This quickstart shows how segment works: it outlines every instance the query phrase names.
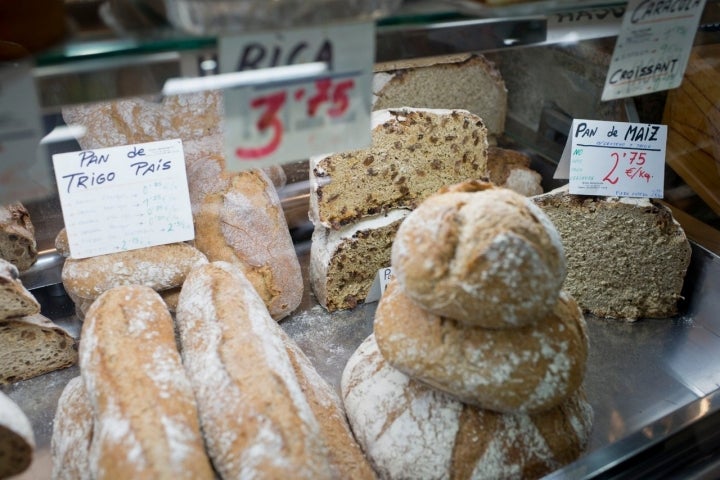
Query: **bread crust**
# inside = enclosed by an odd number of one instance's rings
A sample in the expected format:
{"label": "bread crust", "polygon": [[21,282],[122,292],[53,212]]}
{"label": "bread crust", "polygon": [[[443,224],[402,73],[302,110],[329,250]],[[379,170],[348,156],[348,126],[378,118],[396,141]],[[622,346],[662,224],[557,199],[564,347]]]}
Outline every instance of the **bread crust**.
{"label": "bread crust", "polygon": [[90,466],[93,478],[176,479],[214,479],[214,474],[204,449],[193,391],[183,368],[175,340],[173,320],[159,294],[147,286],[129,285],[112,288],[97,298],[88,311],[81,333],[80,356],[80,371],[92,406],[95,423],[90,455]]}
{"label": "bread crust", "polygon": [[512,328],[530,324],[546,316],[554,306],[566,274],[565,258],[559,235],[545,214],[528,199],[508,189],[496,188],[480,182],[466,182],[429,197],[405,219],[398,230],[392,249],[393,272],[405,293],[423,308],[437,315],[454,319],[464,324],[492,328]]}
{"label": "bread crust", "polygon": [[414,380],[387,364],[371,334],[349,359],[342,377],[342,397],[353,432],[381,478],[483,478],[494,479],[539,478],[578,458],[588,443],[592,425],[592,410],[581,390],[559,406],[537,414],[503,414],[466,405],[439,391]]}
{"label": "bread crust", "polygon": [[191,269],[208,261],[205,255],[192,245],[180,242],[114,253],[81,259],[67,258],[64,263],[62,271],[62,282],[69,295],[76,300],[94,300],[101,294],[115,287],[125,285],[146,285],[157,291],[166,290],[180,286]]}
{"label": "bread crust", "polygon": [[[183,285],[176,314],[185,365],[197,398],[208,452],[222,478],[248,478],[257,475],[273,478],[342,478],[340,467],[333,462],[329,449],[342,447],[329,444],[320,425],[324,421],[339,421],[342,417],[336,412],[331,416],[320,419],[310,405],[323,400],[321,395],[306,397],[306,391],[319,385],[310,385],[307,375],[298,375],[304,362],[297,353],[288,354],[287,346],[290,341],[278,324],[271,318],[264,304],[238,266],[227,262],[214,262],[194,270]],[[217,392],[223,392],[223,399],[218,398]],[[334,409],[330,403],[325,408]]]}
{"label": "bread crust", "polygon": [[561,293],[553,311],[547,316],[528,326],[513,329],[491,329],[465,326],[455,321],[428,313],[417,306],[401,291],[395,280],[391,280],[377,308],[374,326],[375,337],[381,352],[389,364],[411,377],[443,391],[461,401],[481,408],[510,413],[525,412],[533,413],[554,407],[571,395],[581,386],[586,369],[588,346],[586,326],[580,309],[571,297]]}

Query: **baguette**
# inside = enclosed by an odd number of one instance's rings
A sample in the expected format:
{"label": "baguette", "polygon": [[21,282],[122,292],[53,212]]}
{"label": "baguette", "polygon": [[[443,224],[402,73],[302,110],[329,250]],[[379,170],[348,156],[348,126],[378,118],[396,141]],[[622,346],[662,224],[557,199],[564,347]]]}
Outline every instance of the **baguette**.
{"label": "baguette", "polygon": [[92,415],[92,408],[84,385],[81,377],[77,376],[71,379],[64,388],[58,401],[53,423],[51,442],[52,470],[51,480],[92,480],[89,460],[89,455],[93,432],[94,421]]}
{"label": "baguette", "polygon": [[[176,315],[185,366],[196,396],[208,452],[222,478],[249,478],[259,476],[269,478],[368,478],[369,469],[355,466],[353,475],[336,463],[337,455],[331,454],[331,449],[352,453],[352,446],[333,445],[323,435],[322,422],[340,422],[345,420],[333,402],[328,402],[327,389],[315,376],[308,379],[306,362],[296,349],[288,349],[289,338],[269,314],[264,304],[238,266],[225,262],[215,262],[194,269],[183,284]],[[332,440],[351,441],[350,435],[342,434],[343,426],[338,426]],[[356,449],[355,455],[342,461],[352,464],[365,462]],[[319,417],[313,408],[324,408],[325,417]],[[306,395],[311,389],[316,392],[310,398]]]}
{"label": "baguette", "polygon": [[26,470],[32,462],[35,446],[35,439],[31,423],[20,407],[0,390],[0,478],[5,478],[16,475]]}
{"label": "baguette", "polygon": [[62,271],[62,282],[69,295],[78,300],[94,300],[101,294],[115,287],[125,285],[146,285],[157,291],[170,289],[181,285],[188,272],[196,266],[207,262],[205,255],[193,246],[181,242],[103,255],[81,259],[67,258],[64,263]]}
{"label": "baguette", "polygon": [[176,347],[173,320],[160,296],[148,286],[132,285],[116,287],[102,294],[90,307],[81,332],[80,357],[80,371],[92,406],[95,423],[89,461],[93,478],[172,479],[213,479],[214,475],[204,450],[195,399]]}

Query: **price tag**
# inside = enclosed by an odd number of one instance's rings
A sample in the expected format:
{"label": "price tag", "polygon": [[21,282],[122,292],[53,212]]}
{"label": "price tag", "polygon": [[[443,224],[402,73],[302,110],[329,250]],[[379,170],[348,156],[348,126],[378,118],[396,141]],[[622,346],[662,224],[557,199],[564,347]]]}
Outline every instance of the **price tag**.
{"label": "price tag", "polygon": [[620,33],[617,39],[601,100],[608,100],[627,97],[675,88],[681,84],[699,21],[705,5],[705,0],[689,0],[660,2],[644,0],[629,0]]}
{"label": "price tag", "polygon": [[382,268],[377,272],[367,296],[366,295],[365,303],[370,303],[378,301],[386,289],[389,282],[392,277],[392,267],[385,267],[387,268]]}
{"label": "price tag", "polygon": [[570,133],[569,190],[571,194],[612,196],[662,198],[663,194],[667,129],[666,125],[641,124],[617,122],[580,120],[575,119]]}
{"label": "price tag", "polygon": [[194,229],[181,139],[170,140],[53,155],[56,180],[72,257],[83,258],[194,239]]}
{"label": "price tag", "polygon": [[0,67],[0,204],[6,204],[15,201],[23,201],[46,197],[54,193],[54,184],[51,173],[49,161],[46,150],[40,143],[42,136],[41,116],[35,89],[29,66],[25,64],[11,64]]}
{"label": "price tag", "polygon": [[219,48],[220,69],[222,73],[262,68],[318,62],[325,62],[328,71],[309,78],[290,80],[279,78],[261,85],[225,90],[225,154],[228,169],[236,171],[295,161],[322,153],[360,148],[369,145],[372,71],[374,56],[374,28],[372,23],[362,23],[308,28],[221,38]]}

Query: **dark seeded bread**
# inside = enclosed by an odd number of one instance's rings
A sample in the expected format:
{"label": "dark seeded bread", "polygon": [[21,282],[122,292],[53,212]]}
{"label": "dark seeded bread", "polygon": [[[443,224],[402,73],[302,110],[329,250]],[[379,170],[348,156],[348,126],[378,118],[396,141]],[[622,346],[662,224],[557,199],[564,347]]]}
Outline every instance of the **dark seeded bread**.
{"label": "dark seeded bread", "polygon": [[77,349],[76,340],[65,330],[40,314],[0,320],[0,384],[6,384],[30,378],[73,365],[77,362]]}
{"label": "dark seeded bread", "polygon": [[568,272],[563,288],[573,296],[584,311],[600,316],[635,320],[639,318],[661,318],[675,315],[678,311],[678,302],[691,255],[691,247],[681,226],[674,219],[670,210],[664,206],[651,200],[569,195],[566,186],[533,198],[552,221],[559,233],[566,255]]}
{"label": "dark seeded bread", "polygon": [[443,186],[469,179],[481,178],[487,176],[487,129],[480,117],[463,110],[396,109],[373,111],[372,145],[368,148],[311,159],[311,217],[314,223],[336,229],[365,217],[379,214],[394,208],[412,208]]}
{"label": "dark seeded bread", "polygon": [[34,227],[31,221],[30,215],[26,208],[18,201],[9,205],[0,207],[0,258],[7,260],[14,264],[20,271],[24,271],[30,268],[34,264],[37,259],[37,246],[35,236]]}
{"label": "dark seeded bread", "polygon": [[35,444],[34,436],[30,422],[19,406],[2,392],[0,392],[0,478],[5,478],[16,475],[26,470],[31,465]]}

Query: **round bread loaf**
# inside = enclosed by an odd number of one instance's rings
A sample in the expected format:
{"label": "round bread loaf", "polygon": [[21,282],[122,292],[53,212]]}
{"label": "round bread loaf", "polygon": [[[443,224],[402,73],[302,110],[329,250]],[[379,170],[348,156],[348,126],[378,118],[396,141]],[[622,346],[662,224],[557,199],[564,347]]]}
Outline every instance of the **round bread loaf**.
{"label": "round bread loaf", "polygon": [[585,322],[579,307],[570,296],[562,292],[552,312],[533,324],[515,329],[489,329],[467,326],[425,311],[412,302],[402,291],[395,280],[391,280],[378,306],[374,324],[375,337],[384,358],[394,367],[413,378],[444,391],[462,402],[501,412],[536,412],[556,406],[579,388],[584,378],[588,349],[588,341]]}
{"label": "round bread loaf", "polygon": [[536,414],[502,414],[466,405],[439,391],[415,381],[389,365],[383,358],[372,334],[350,358],[343,373],[341,385],[346,412],[356,437],[380,477],[386,479],[409,478],[417,479],[466,478],[499,480],[513,478],[533,479],[555,470],[579,457],[587,444],[592,424],[592,409],[580,391],[555,408]]}
{"label": "round bread loaf", "polygon": [[469,181],[440,191],[423,202],[404,220],[397,233],[392,250],[393,271],[406,294],[426,310],[471,325],[493,328],[519,327],[543,318],[553,309],[566,274],[566,263],[559,235],[545,214],[530,201],[518,193],[480,181]]}

